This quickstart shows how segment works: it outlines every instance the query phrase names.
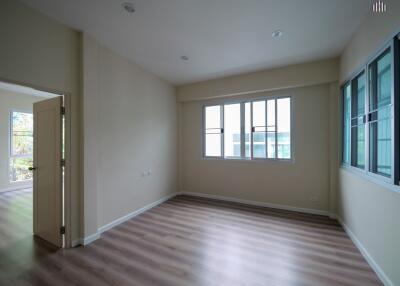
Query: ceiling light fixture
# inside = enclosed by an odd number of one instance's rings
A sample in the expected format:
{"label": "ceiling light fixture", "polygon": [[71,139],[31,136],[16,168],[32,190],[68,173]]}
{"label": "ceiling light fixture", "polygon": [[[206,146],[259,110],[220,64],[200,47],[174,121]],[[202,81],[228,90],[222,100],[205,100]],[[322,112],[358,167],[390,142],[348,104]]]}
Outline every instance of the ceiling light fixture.
{"label": "ceiling light fixture", "polygon": [[188,61],[190,59],[186,56],[181,56],[181,59],[185,61]]}
{"label": "ceiling light fixture", "polygon": [[133,4],[129,2],[126,2],[122,4],[122,7],[129,13],[134,13],[135,11],[134,5]]}
{"label": "ceiling light fixture", "polygon": [[281,37],[283,34],[282,30],[276,30],[272,32],[272,37],[275,38]]}

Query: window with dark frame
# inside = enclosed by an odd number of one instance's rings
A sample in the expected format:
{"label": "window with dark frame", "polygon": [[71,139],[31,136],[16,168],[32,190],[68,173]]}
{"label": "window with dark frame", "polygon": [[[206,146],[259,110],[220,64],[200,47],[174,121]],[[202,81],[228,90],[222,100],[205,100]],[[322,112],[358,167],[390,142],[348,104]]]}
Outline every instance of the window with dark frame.
{"label": "window with dark frame", "polygon": [[399,100],[399,75],[400,71],[399,46],[399,40],[397,36],[385,50],[366,65],[364,69],[353,78],[344,84],[342,88],[342,129],[342,164],[363,170],[368,174],[390,180],[391,184],[399,185],[399,143],[400,111]]}
{"label": "window with dark frame", "polygon": [[269,159],[290,160],[292,157],[291,134],[291,97],[280,97],[263,100],[258,100],[233,103],[228,103],[223,105],[205,106],[203,111],[204,117],[204,157],[248,159]]}
{"label": "window with dark frame", "polygon": [[365,74],[363,70],[356,78],[352,80],[351,85],[351,155],[352,153],[351,161],[351,165],[361,169],[365,169],[365,118],[366,120],[365,111],[365,94],[366,90],[365,85]]}

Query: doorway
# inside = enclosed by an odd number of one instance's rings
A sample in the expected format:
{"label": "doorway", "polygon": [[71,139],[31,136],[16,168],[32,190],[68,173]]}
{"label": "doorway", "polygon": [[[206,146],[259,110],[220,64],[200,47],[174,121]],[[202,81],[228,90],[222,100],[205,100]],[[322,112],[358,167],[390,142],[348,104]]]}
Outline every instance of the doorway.
{"label": "doorway", "polygon": [[0,82],[0,206],[0,250],[12,247],[22,241],[31,238],[35,235],[59,248],[65,246],[65,190],[64,186],[65,178],[65,162],[68,155],[65,151],[65,134],[64,105],[66,101],[64,95],[44,91],[16,84]]}

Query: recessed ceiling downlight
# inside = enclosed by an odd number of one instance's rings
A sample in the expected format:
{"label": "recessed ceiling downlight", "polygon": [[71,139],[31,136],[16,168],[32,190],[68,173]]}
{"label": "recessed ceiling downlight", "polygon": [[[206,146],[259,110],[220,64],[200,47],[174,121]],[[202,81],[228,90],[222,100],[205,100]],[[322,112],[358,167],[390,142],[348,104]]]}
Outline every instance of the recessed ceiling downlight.
{"label": "recessed ceiling downlight", "polygon": [[272,32],[272,37],[274,38],[278,38],[282,36],[283,34],[282,30],[276,30]]}
{"label": "recessed ceiling downlight", "polygon": [[133,4],[129,2],[126,2],[122,4],[122,7],[129,13],[134,13],[135,11],[134,5]]}

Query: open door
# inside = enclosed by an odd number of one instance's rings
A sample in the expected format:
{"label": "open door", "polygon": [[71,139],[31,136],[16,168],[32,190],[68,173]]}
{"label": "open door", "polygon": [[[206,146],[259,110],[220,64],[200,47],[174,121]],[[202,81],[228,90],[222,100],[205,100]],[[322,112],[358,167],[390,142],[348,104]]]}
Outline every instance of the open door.
{"label": "open door", "polygon": [[63,189],[62,170],[62,102],[62,96],[34,103],[33,109],[34,133],[33,148],[33,167],[31,168],[34,172],[33,177],[33,231],[35,235],[58,247],[63,247],[62,226],[63,226],[62,205],[63,198],[62,193]]}

